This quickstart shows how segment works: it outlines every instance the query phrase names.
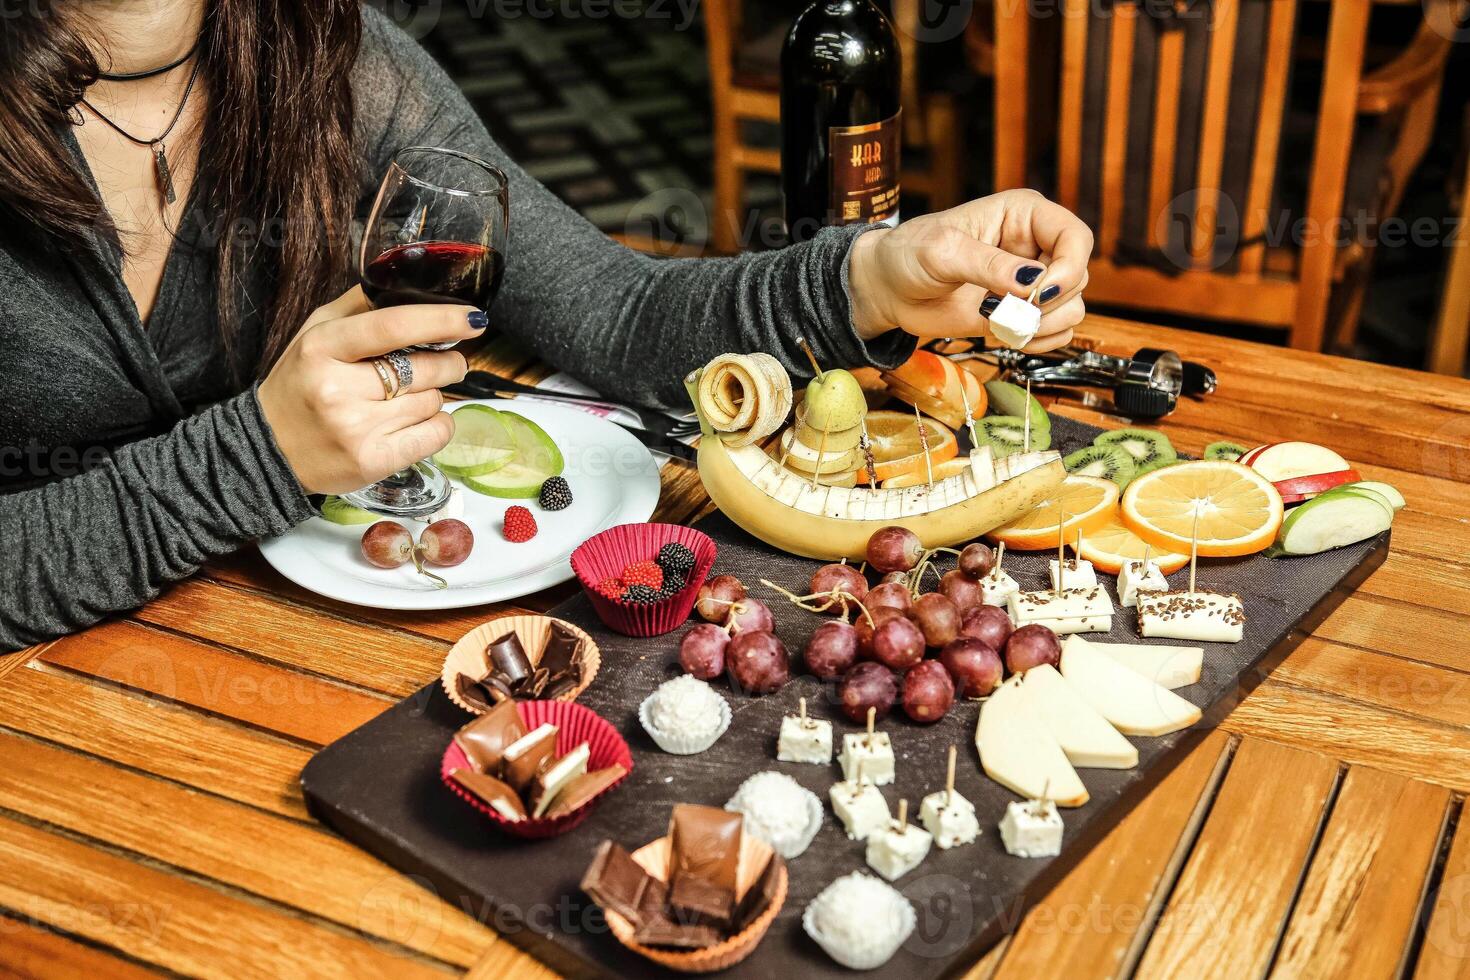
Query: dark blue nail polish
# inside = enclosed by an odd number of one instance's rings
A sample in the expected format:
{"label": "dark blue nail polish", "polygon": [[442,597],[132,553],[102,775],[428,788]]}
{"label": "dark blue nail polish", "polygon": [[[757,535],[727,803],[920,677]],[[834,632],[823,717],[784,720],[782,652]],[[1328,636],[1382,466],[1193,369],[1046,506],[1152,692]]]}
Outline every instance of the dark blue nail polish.
{"label": "dark blue nail polish", "polygon": [[1056,298],[1060,293],[1060,286],[1056,283],[1043,288],[1038,297],[1040,303],[1046,303]]}
{"label": "dark blue nail polish", "polygon": [[1015,277],[1018,283],[1024,286],[1032,285],[1045,271],[1041,266],[1024,266],[1016,272]]}
{"label": "dark blue nail polish", "polygon": [[979,309],[979,313],[988,319],[1001,302],[1001,297],[992,295],[985,298],[981,303]]}
{"label": "dark blue nail polish", "polygon": [[468,322],[470,327],[477,330],[485,329],[489,323],[488,313],[476,309],[468,314]]}

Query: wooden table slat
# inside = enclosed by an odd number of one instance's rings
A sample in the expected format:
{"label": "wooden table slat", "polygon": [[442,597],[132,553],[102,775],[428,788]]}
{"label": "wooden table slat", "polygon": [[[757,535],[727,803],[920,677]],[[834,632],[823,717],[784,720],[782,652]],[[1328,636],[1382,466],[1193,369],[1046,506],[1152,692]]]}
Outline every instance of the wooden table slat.
{"label": "wooden table slat", "polygon": [[1424,918],[1426,922],[1414,974],[1415,980],[1451,980],[1470,977],[1470,898],[1470,824],[1461,805],[1458,824],[1437,882],[1426,898]]}
{"label": "wooden table slat", "polygon": [[108,980],[152,980],[164,975],[117,955],[110,950],[98,949],[57,933],[39,928],[35,924],[0,914],[0,980],[48,980],[59,977],[72,978],[104,977]]}

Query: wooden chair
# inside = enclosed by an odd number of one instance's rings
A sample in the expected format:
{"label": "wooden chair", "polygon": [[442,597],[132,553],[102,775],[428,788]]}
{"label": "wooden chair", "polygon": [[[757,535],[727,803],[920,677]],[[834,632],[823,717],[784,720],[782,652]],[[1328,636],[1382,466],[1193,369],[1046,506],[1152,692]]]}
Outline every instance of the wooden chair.
{"label": "wooden chair", "polygon": [[[1026,97],[1036,86],[1030,53],[1043,53],[1061,35],[1052,189],[1060,201],[1094,225],[1097,240],[1087,297],[1100,304],[1241,322],[1283,329],[1292,347],[1321,349],[1332,309],[1339,324],[1356,324],[1370,251],[1359,238],[1339,249],[1333,233],[1344,215],[1391,213],[1429,143],[1449,41],[1426,23],[1405,50],[1382,67],[1364,72],[1371,0],[1332,0],[1307,183],[1300,202],[1291,202],[1287,178],[1308,161],[1280,156],[1289,101],[1298,0],[1223,0],[1164,8],[1163,18],[1124,1],[1102,11],[1090,0],[1061,0],[1061,24],[1029,18],[1023,0],[998,0],[996,16],[996,187],[1033,185],[1051,134],[1035,135],[1036,104]],[[1282,215],[1325,233],[1282,235]]]}
{"label": "wooden chair", "polygon": [[[742,249],[743,199],[747,172],[780,173],[780,149],[747,142],[741,131],[743,122],[779,123],[779,46],[784,33],[772,33],[752,42],[743,42],[742,0],[706,0],[704,11],[714,122],[714,212],[709,225],[713,251],[729,255]],[[960,150],[962,131],[954,98],[946,92],[922,92],[919,82],[919,45],[917,41],[920,0],[895,0],[893,7],[896,34],[902,57],[901,97],[905,115],[905,150],[920,150],[923,160],[916,164],[906,151],[900,177],[903,192],[923,195],[935,211],[960,203],[963,192],[963,174]]]}

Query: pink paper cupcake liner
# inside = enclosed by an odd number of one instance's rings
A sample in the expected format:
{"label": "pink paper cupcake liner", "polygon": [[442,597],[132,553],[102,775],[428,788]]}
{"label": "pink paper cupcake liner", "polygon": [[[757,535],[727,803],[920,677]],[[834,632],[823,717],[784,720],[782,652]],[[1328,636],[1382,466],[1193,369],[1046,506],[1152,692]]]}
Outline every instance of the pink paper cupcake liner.
{"label": "pink paper cupcake liner", "polygon": [[[668,633],[687,621],[716,557],[717,547],[707,535],[690,527],[660,523],[639,523],[615,526],[589,538],[571,554],[571,565],[598,616],[610,629],[629,636],[646,637]],[[662,546],[672,542],[684,544],[695,554],[696,564],[680,591],[661,601],[646,605],[631,605],[611,600],[597,591],[596,586],[606,578],[619,576],[626,566],[634,562],[654,559]]]}
{"label": "pink paper cupcake liner", "polygon": [[[584,742],[588,743],[589,754],[588,771],[621,765],[629,774],[634,766],[630,748],[613,726],[595,712],[577,703],[558,701],[524,701],[516,703],[517,711],[528,732],[546,723],[558,726],[556,752],[559,757]],[[450,775],[454,770],[471,768],[461,748],[451,739],[441,762],[441,781],[453,792],[487,817],[496,827],[509,835],[529,839],[549,838],[569,831],[584,821],[599,802],[626,779],[626,774],[574,812],[554,819],[543,818],[514,821],[506,819],[483,801],[460,786]]]}

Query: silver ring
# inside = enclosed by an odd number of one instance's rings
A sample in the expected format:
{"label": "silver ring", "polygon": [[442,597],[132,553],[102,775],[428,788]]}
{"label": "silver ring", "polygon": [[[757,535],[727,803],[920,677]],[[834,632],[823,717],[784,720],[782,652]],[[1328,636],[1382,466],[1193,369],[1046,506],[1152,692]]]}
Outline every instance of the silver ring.
{"label": "silver ring", "polygon": [[400,393],[407,392],[413,383],[414,371],[410,358],[402,351],[393,351],[383,355],[393,369],[398,381],[398,389]]}

